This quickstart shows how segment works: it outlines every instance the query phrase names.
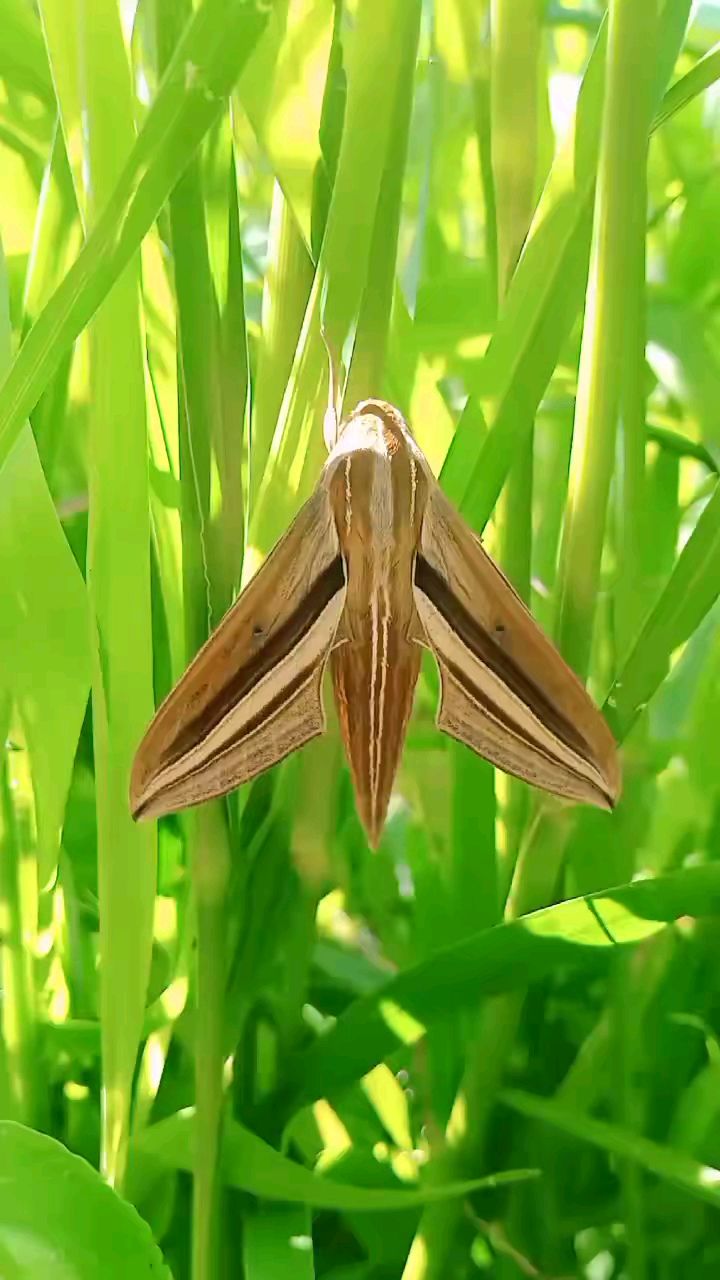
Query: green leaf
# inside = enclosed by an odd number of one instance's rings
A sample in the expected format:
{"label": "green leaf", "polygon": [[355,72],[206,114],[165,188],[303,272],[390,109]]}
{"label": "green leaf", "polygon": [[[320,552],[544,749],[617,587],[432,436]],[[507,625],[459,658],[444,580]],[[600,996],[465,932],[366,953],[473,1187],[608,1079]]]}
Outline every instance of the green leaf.
{"label": "green leaf", "polygon": [[657,0],[638,0],[631,4],[620,3],[610,10],[605,89],[586,306],[581,347],[566,509],[557,588],[557,640],[559,649],[582,680],[587,677],[593,636],[609,490],[615,462],[615,441],[623,382],[644,372],[644,344],[633,322],[641,315],[644,284],[647,149],[653,104],[654,62],[643,55],[648,44],[655,51]]}
{"label": "green leaf", "polygon": [[302,1205],[264,1203],[252,1207],[245,1215],[243,1222],[243,1261],[247,1280],[315,1280],[312,1233],[312,1216],[309,1209]]}
{"label": "green leaf", "polygon": [[[4,622],[0,630],[0,696],[6,694],[14,700],[24,728],[33,777],[39,861],[39,886],[44,887],[54,878],[65,806],[75,753],[90,687],[90,630],[85,584],[63,534],[44,476],[30,427],[24,426],[0,475],[0,608]],[[4,260],[0,249],[0,367],[7,367],[10,355],[10,333]]]}
{"label": "green leaf", "polygon": [[5,460],[22,423],[37,402],[61,358],[86,325],[134,253],[208,128],[223,110],[224,101],[255,44],[266,21],[266,7],[252,0],[203,0],[181,39],[141,132],[103,209],[87,238],[84,249],[30,331],[0,391],[0,467]]}
{"label": "green leaf", "polygon": [[[400,0],[365,0],[360,6],[348,53],[348,92],[343,133],[329,212],[318,263],[299,342],[261,486],[251,532],[252,549],[265,554],[313,487],[325,453],[321,423],[327,399],[322,390],[326,385],[327,357],[321,333],[322,325],[334,359],[338,360],[354,327],[365,290],[374,223],[388,147],[392,137],[393,109],[402,69],[391,35],[416,12],[417,0],[400,5]],[[372,113],[373,129],[368,131],[367,120]],[[383,93],[378,96],[377,83],[383,84]]]}
{"label": "green leaf", "polygon": [[472,425],[461,420],[440,477],[449,495],[470,515],[467,504],[472,501],[473,520],[481,527],[490,515],[517,446],[516,422],[526,429],[555,365],[560,344],[580,303],[589,249],[589,201],[595,177],[599,142],[606,38],[604,24],[586,68],[573,123],[556,155],[481,370],[477,393],[489,430],[487,437],[479,437],[475,446],[467,437]]}
{"label": "green leaf", "polygon": [[[530,231],[474,388],[490,431],[473,439],[471,420],[461,420],[441,473],[443,486],[477,528],[481,528],[490,516],[511,463],[551,377],[564,340],[581,305],[589,257],[591,205],[598,160],[607,26],[604,19],[584,75],[573,122],[559,147],[535,213]],[[660,33],[655,85],[661,89],[672,71],[684,22],[679,21],[679,7],[668,3],[659,20]],[[672,112],[689,100],[673,86]],[[697,94],[706,86],[699,79],[692,87]],[[660,109],[653,128],[667,118]],[[684,0],[681,9],[687,12],[689,5]]]}
{"label": "green leaf", "polygon": [[172,1280],[149,1228],[132,1207],[118,1196],[84,1160],[72,1154],[53,1139],[11,1122],[0,1121],[0,1272],[9,1280],[93,1280],[143,1280]]}
{"label": "green leaf", "polygon": [[705,53],[698,61],[692,69],[674,83],[668,90],[658,111],[654,127],[659,127],[720,78],[720,42]]}
{"label": "green leaf", "polygon": [[690,638],[720,594],[720,489],[716,489],[700,516],[674,567],[669,579],[618,674],[606,700],[606,710],[617,737],[625,738],[638,716],[655,693],[666,674],[668,662],[675,650]]}
{"label": "green leaf", "polygon": [[292,209],[298,229],[308,249],[311,242],[311,219],[314,178],[321,159],[320,136],[324,87],[332,38],[334,10],[332,0],[284,0],[273,6],[267,26],[258,43],[256,51],[239,78],[236,94],[269,161],[286,200]]}
{"label": "green leaf", "polygon": [[552,1099],[542,1098],[520,1090],[506,1089],[501,1092],[500,1098],[503,1103],[527,1117],[553,1126],[581,1141],[588,1142],[612,1155],[633,1161],[651,1173],[672,1183],[687,1192],[716,1207],[720,1206],[720,1169],[699,1163],[681,1151],[663,1145],[614,1124],[598,1120],[568,1108]]}
{"label": "green leaf", "polygon": [[[504,294],[518,260],[533,212],[538,154],[538,90],[541,32],[540,7],[536,0],[495,0],[492,11],[491,76],[491,148],[497,224],[497,253],[500,297]],[[506,91],[511,80],[514,86],[512,94]]]}
{"label": "green leaf", "polygon": [[417,1043],[428,1027],[459,1008],[475,1008],[481,996],[522,988],[566,964],[581,966],[600,962],[618,946],[635,943],[655,934],[664,923],[685,915],[712,915],[720,906],[720,865],[689,869],[656,879],[638,881],[605,892],[572,899],[497,926],[435,953],[429,960],[408,969],[370,995],[353,1003],[338,1019],[333,1027],[286,1067],[287,1084],[280,1099],[272,1099],[262,1109],[262,1117],[271,1123],[275,1117],[345,1087],[401,1046]]}
{"label": "green leaf", "polygon": [[[156,830],[134,824],[128,806],[128,783],[133,756],[153,708],[150,595],[150,534],[143,348],[140,326],[139,263],[130,262],[93,321],[89,337],[90,443],[88,469],[90,520],[88,552],[93,668],[93,737],[97,802],[103,1075],[106,1103],[103,1110],[102,1165],[111,1182],[123,1181],[133,1076],[142,1027],[151,956],[156,863]],[[74,10],[78,40],[72,39],[73,24],[51,0],[42,0],[47,47],[58,91],[58,104],[65,138],[83,140],[74,174],[87,228],[98,225],[100,210],[112,204],[119,175],[134,142],[132,88],[120,18],[113,0],[98,0],[87,10]],[[93,130],[81,129],[81,121],[92,117]]]}
{"label": "green leaf", "polygon": [[[477,1179],[441,1185],[427,1185],[415,1191],[375,1189],[340,1183],[318,1175],[280,1153],[256,1135],[230,1119],[224,1126],[221,1169],[226,1184],[262,1198],[310,1205],[318,1209],[357,1211],[395,1211],[415,1207],[429,1202],[467,1196],[473,1190],[505,1185],[536,1176],[534,1171],[525,1169],[507,1171]],[[136,1145],[139,1153],[157,1158],[171,1167],[188,1170],[192,1168],[194,1112],[189,1108],[144,1130]]]}
{"label": "green leaf", "polygon": [[3,39],[0,43],[0,75],[10,85],[23,90],[29,90],[50,107],[53,97],[50,73],[38,23],[30,7],[21,0],[3,0],[2,9]]}

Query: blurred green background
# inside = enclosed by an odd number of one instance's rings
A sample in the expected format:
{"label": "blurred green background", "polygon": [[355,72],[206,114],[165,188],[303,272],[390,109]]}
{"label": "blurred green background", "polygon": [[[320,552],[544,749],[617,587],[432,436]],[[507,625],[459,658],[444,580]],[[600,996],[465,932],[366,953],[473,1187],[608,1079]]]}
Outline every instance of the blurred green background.
{"label": "blurred green background", "polygon": [[[0,0],[0,741],[0,1274],[9,1278],[174,1276],[176,1280],[469,1280],[473,1277],[702,1280],[720,1269],[720,490],[720,4],[670,0],[182,0]],[[426,661],[385,835],[376,855],[366,847],[336,729],[223,803],[135,827],[126,801],[130,763],[151,713],[314,487],[322,464],[328,366],[321,331],[349,368],[345,405],[380,394],[403,410],[440,481],[591,691],[621,743],[625,791],[614,815],[562,805],[503,775],[434,729],[438,674]]]}

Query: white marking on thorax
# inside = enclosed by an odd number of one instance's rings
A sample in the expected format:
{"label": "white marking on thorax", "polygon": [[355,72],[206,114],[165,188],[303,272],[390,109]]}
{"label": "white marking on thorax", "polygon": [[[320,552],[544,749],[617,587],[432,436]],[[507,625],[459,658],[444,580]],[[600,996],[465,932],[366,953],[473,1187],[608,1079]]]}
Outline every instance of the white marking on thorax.
{"label": "white marking on thorax", "polygon": [[391,462],[387,456],[380,456],[374,462],[370,498],[369,513],[374,545],[378,550],[386,551],[392,543],[394,530],[394,504]]}
{"label": "white marking on thorax", "polygon": [[[392,622],[389,583],[394,542],[394,503],[392,465],[382,429],[378,423],[378,455],[374,463],[370,499],[369,514],[373,537],[373,548],[371,598],[371,662],[369,762],[372,822],[376,823],[380,788],[389,648],[389,629]],[[377,692],[377,714],[375,705]]]}

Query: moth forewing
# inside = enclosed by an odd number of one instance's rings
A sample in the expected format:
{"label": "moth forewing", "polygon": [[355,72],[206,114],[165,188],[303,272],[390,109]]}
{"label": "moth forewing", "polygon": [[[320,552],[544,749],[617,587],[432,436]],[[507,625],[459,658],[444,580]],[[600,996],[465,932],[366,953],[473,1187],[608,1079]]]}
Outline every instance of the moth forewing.
{"label": "moth forewing", "polygon": [[586,692],[467,525],[443,495],[401,415],[391,405],[375,400],[361,403],[342,425],[314,494],[157,713],[138,750],[131,779],[131,807],[135,817],[157,816],[222,794],[258,775],[325,729],[320,683],[330,657],[339,720],[360,814],[371,844],[378,844],[411,712],[423,644],[432,649],[441,670],[442,692],[437,725],[503,769],[560,795],[611,807],[620,791],[619,765],[611,733]]}
{"label": "moth forewing", "polygon": [[259,774],[322,731],[325,724],[321,695],[321,678],[342,616],[345,582],[339,546],[326,491],[321,486],[308,502],[160,708],[139,747],[131,776],[130,801],[135,818],[156,817],[225,793]]}
{"label": "moth forewing", "polygon": [[532,617],[521,599],[437,486],[432,487],[426,508],[414,581],[417,610],[428,644],[438,661],[443,685],[437,727],[462,741],[501,768],[554,793],[607,808],[614,805],[620,790],[620,775],[615,744],[607,724],[582,685]]}

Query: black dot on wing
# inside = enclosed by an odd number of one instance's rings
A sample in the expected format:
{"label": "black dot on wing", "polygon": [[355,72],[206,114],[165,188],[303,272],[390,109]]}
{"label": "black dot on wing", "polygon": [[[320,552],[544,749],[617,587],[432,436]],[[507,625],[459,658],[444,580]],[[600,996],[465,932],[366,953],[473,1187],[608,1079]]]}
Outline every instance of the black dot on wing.
{"label": "black dot on wing", "polygon": [[265,631],[262,625],[258,623],[253,625],[252,632],[253,639],[259,639],[263,637],[265,633]]}

